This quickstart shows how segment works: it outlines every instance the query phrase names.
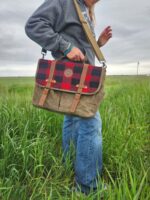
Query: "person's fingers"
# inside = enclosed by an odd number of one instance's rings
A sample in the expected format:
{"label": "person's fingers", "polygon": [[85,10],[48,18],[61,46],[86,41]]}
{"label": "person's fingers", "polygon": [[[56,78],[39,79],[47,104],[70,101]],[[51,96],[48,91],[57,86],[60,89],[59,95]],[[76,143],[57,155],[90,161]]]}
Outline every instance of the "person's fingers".
{"label": "person's fingers", "polygon": [[110,31],[108,32],[104,35],[109,35],[113,33]]}
{"label": "person's fingers", "polygon": [[80,53],[80,60],[83,61],[84,61],[85,57],[81,51]]}
{"label": "person's fingers", "polygon": [[84,60],[84,56],[82,52],[79,50],[75,53],[77,54],[74,56],[74,60],[77,61],[83,61]]}
{"label": "person's fingers", "polygon": [[67,56],[70,60],[77,61],[84,61],[85,58],[84,55],[80,50],[81,49],[75,48],[73,48],[71,52],[67,54]]}
{"label": "person's fingers", "polygon": [[112,35],[112,33],[108,33],[107,36],[107,37],[111,37]]}
{"label": "person's fingers", "polygon": [[109,33],[105,34],[105,37],[108,38],[112,37],[112,32],[107,32]]}
{"label": "person's fingers", "polygon": [[108,40],[113,37],[111,36],[110,36],[106,39]]}
{"label": "person's fingers", "polygon": [[75,57],[76,62],[77,61],[80,61],[80,55],[78,53]]}
{"label": "person's fingers", "polygon": [[111,26],[108,26],[104,29],[107,30],[111,29]]}
{"label": "person's fingers", "polygon": [[108,31],[108,32],[105,33],[107,34],[112,33],[112,31]]}
{"label": "person's fingers", "polygon": [[112,32],[112,30],[110,26],[108,26],[102,31],[101,36],[105,36],[110,33]]}
{"label": "person's fingers", "polygon": [[112,33],[112,30],[106,30],[105,32],[105,36],[106,35],[110,33]]}
{"label": "person's fingers", "polygon": [[111,27],[107,27],[105,30],[106,33],[112,32],[112,31]]}
{"label": "person's fingers", "polygon": [[73,61],[79,61],[79,59],[80,59],[78,55],[75,54],[72,58]]}

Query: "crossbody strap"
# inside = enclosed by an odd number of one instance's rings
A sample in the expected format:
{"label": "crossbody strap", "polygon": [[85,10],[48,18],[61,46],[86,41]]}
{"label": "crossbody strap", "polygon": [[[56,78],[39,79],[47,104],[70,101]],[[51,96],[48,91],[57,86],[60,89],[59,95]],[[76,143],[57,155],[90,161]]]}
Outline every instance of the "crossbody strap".
{"label": "crossbody strap", "polygon": [[95,39],[91,30],[89,27],[88,23],[84,18],[79,5],[77,2],[77,0],[73,0],[74,2],[75,7],[78,15],[79,17],[79,19],[86,34],[87,38],[91,45],[94,51],[97,58],[100,62],[105,62],[105,59],[96,41],[96,39]]}

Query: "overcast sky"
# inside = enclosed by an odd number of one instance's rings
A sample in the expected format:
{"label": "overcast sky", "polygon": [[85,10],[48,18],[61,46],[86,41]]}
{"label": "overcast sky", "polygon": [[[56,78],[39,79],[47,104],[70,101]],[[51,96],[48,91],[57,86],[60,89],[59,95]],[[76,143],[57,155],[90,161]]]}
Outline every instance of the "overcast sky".
{"label": "overcast sky", "polygon": [[[108,74],[136,74],[137,70],[137,62],[140,61],[139,74],[150,74],[150,0],[124,0],[126,1],[118,0],[101,0],[96,6],[95,10],[97,23],[96,26],[96,34],[98,38],[100,33],[106,26],[111,25],[113,32],[113,37],[110,42],[103,47],[102,50],[106,58],[108,66],[107,71]],[[43,1],[43,0],[25,1],[23,0],[2,0],[0,8],[0,46],[1,44],[0,52],[0,76],[32,76],[35,74],[37,61],[40,56],[41,47],[32,41],[25,35],[24,28],[25,23],[30,16]],[[51,58],[49,53],[47,57]]]}

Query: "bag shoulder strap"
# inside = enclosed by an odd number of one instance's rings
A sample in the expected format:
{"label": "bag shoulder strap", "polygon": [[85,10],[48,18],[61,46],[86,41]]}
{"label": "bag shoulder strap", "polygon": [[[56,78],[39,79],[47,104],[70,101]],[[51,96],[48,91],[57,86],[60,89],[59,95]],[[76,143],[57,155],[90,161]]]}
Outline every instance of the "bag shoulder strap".
{"label": "bag shoulder strap", "polygon": [[84,18],[79,5],[77,2],[77,0],[73,0],[74,2],[75,7],[80,21],[84,30],[86,34],[87,38],[89,41],[93,49],[98,60],[101,62],[101,61],[104,62],[106,61],[96,41],[96,39],[95,39],[91,30],[89,27],[88,23],[87,22]]}

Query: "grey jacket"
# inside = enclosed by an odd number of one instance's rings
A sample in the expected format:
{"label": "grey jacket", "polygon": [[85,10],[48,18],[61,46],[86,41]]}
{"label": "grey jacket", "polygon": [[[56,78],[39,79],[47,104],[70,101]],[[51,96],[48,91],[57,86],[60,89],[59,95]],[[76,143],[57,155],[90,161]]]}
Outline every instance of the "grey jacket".
{"label": "grey jacket", "polygon": [[[95,65],[95,56],[91,46],[88,41],[84,32],[82,26],[80,22],[74,6],[73,0],[46,0],[33,14],[28,20],[25,27],[26,34],[30,38],[37,43],[43,48],[51,52],[53,57],[56,59],[60,58],[63,54],[63,53],[68,47],[70,43],[74,46],[79,48],[87,56],[89,63]],[[94,36],[95,36],[93,24],[89,18],[86,11],[86,7],[83,0],[78,0],[78,2],[86,20],[87,20],[92,31]]]}

